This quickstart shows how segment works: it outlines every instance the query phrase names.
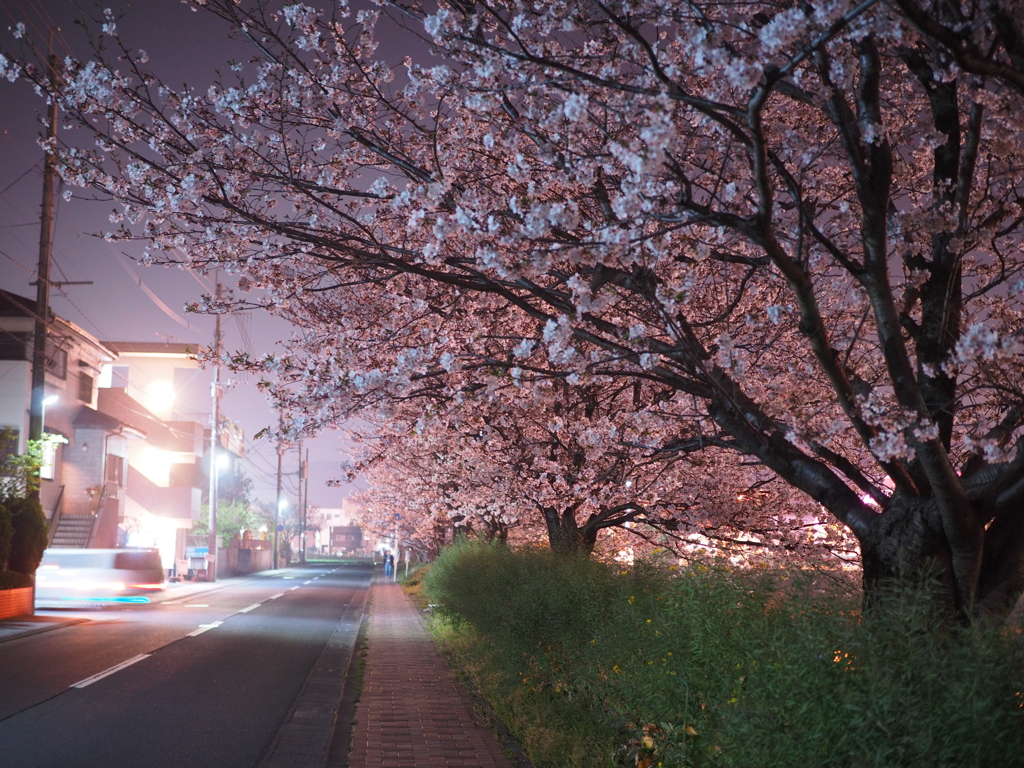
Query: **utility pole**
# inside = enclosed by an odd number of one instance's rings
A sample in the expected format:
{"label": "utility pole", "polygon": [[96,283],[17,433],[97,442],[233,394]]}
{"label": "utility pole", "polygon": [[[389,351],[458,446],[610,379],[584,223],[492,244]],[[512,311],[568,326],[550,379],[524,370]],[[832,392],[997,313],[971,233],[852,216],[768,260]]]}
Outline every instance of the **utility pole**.
{"label": "utility pole", "polygon": [[[273,545],[274,549],[273,560],[273,566],[275,570],[279,568],[279,521],[282,499],[282,478],[283,448],[280,436],[278,438],[277,455],[276,500],[274,514],[274,522]],[[279,433],[281,422],[279,419]]]}
{"label": "utility pole", "polygon": [[309,450],[307,447],[305,456],[305,460],[302,466],[302,475],[301,479],[304,485],[303,500],[303,506],[302,511],[304,528],[307,522],[309,472]]}
{"label": "utility pole", "polygon": [[394,547],[395,551],[393,555],[393,581],[397,581],[397,571],[399,559],[400,546],[399,541],[399,522],[401,517],[399,513],[395,513],[395,528]]}
{"label": "utility pole", "polygon": [[[213,351],[216,359],[211,393],[212,401],[209,501],[209,526],[207,580],[211,582],[216,581],[217,531],[218,460],[220,405],[221,392],[220,381],[220,360],[222,336],[221,315],[216,314]],[[221,297],[221,287],[218,274],[215,285],[215,294],[218,303]]]}
{"label": "utility pole", "polygon": [[[37,289],[33,345],[31,393],[28,440],[40,440],[43,434],[44,422],[46,343],[49,311],[50,267],[53,242],[54,196],[57,172],[55,154],[50,150],[45,156],[43,174],[43,194],[40,229]],[[58,106],[55,94],[50,99],[47,133],[47,143],[55,146],[58,124]],[[51,83],[55,92],[58,84],[56,57],[51,53],[48,59]]]}
{"label": "utility pole", "polygon": [[299,529],[299,550],[298,554],[300,563],[305,563],[305,521],[302,479],[303,475],[302,446],[302,441],[300,437],[297,444],[299,465],[298,478],[298,505]]}

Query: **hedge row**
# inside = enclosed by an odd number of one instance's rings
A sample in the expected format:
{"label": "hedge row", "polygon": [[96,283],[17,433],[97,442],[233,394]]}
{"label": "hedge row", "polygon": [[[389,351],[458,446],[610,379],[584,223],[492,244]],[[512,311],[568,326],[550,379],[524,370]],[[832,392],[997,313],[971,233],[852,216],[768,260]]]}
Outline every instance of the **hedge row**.
{"label": "hedge row", "polygon": [[863,622],[853,598],[795,575],[703,565],[677,571],[657,562],[626,569],[583,559],[561,559],[546,551],[515,551],[499,546],[465,544],[445,551],[426,576],[426,587],[447,640],[535,760],[538,768],[612,766],[748,766],[752,768],[951,766],[1024,766],[1024,665],[1017,633],[1005,629],[951,628],[918,610],[919,600],[895,601],[882,616]]}
{"label": "hedge row", "polygon": [[29,578],[38,566],[47,543],[47,522],[42,507],[37,500],[17,498],[4,500],[0,505],[0,590],[29,585]]}

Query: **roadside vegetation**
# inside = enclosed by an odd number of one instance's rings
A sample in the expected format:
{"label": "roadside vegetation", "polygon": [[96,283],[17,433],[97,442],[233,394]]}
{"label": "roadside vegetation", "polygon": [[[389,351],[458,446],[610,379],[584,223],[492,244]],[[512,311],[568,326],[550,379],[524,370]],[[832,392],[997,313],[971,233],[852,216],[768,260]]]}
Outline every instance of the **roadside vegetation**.
{"label": "roadside vegetation", "polygon": [[893,598],[864,621],[857,598],[838,580],[789,571],[733,570],[722,564],[700,564],[681,569],[653,558],[628,568],[587,559],[557,557],[547,550],[467,543],[448,548],[424,577],[437,637],[494,706],[539,768],[719,766],[783,767],[1024,766],[1024,666],[1017,632],[998,627],[957,627],[940,620],[918,600]]}
{"label": "roadside vegetation", "polygon": [[[32,576],[40,562],[47,543],[48,524],[43,510],[38,500],[39,473],[46,444],[57,445],[63,438],[47,435],[40,441],[30,441],[25,454],[9,454],[0,467],[0,590],[23,588],[33,585]],[[10,444],[13,439],[10,429],[0,430],[0,445]]]}

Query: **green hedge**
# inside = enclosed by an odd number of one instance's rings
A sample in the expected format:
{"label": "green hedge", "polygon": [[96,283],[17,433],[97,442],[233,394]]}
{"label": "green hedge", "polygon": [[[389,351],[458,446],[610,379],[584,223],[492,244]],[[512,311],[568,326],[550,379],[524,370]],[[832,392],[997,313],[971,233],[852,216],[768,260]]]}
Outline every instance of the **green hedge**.
{"label": "green hedge", "polygon": [[47,543],[48,524],[42,506],[38,501],[27,499],[12,499],[5,503],[11,514],[11,522],[14,530],[7,567],[11,571],[29,575],[35,572],[40,562]]}
{"label": "green hedge", "polygon": [[13,535],[14,531],[11,519],[11,514],[6,505],[0,503],[0,574],[4,571],[9,560]]}
{"label": "green hedge", "polygon": [[855,602],[801,576],[700,566],[679,573],[656,563],[643,563],[626,570],[583,559],[561,559],[546,551],[513,551],[504,547],[467,544],[446,550],[426,576],[426,587],[438,618],[450,622],[447,639],[531,753],[538,767],[616,765],[663,767],[701,765],[761,768],[945,766],[1024,766],[1024,666],[1015,632],[943,627],[914,609],[911,599],[892,606],[884,618],[862,623]]}
{"label": "green hedge", "polygon": [[33,577],[11,571],[0,572],[0,590],[5,590],[22,588],[32,586]]}

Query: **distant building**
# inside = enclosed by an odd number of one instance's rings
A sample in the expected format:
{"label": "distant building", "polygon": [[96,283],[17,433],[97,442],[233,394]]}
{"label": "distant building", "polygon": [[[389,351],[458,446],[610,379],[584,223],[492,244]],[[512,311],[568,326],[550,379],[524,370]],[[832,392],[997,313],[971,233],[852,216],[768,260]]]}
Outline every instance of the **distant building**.
{"label": "distant building", "polygon": [[[181,403],[197,401],[199,364],[189,344],[101,341],[74,324],[51,313],[47,330],[45,433],[61,435],[67,442],[57,447],[43,468],[40,497],[50,524],[50,546],[91,547],[143,546],[160,548],[165,567],[171,568],[185,556],[188,532],[200,515],[202,491],[209,479],[209,415],[185,410]],[[35,301],[0,289],[0,428],[8,428],[10,439],[0,447],[0,462],[6,453],[26,451],[31,393],[31,360],[35,313]],[[244,435],[238,426],[223,418],[218,427],[219,443],[231,457],[241,458]]]}
{"label": "distant building", "polygon": [[[46,356],[44,432],[62,436],[68,443],[57,447],[42,469],[40,500],[49,519],[63,509],[72,514],[95,515],[105,508],[114,525],[107,535],[116,537],[116,526],[122,500],[123,468],[127,449],[123,432],[113,420],[100,416],[97,411],[97,380],[103,367],[114,359],[115,353],[82,328],[51,313],[48,322]],[[0,289],[0,426],[8,429],[12,437],[3,454],[26,451],[31,399],[31,363],[35,316],[35,301]],[[106,542],[96,546],[114,545]],[[95,537],[96,529],[88,532]]]}
{"label": "distant building", "polygon": [[[104,341],[118,357],[103,370],[101,381],[110,409],[149,435],[145,443],[129,446],[129,476],[124,528],[128,545],[160,547],[168,566],[186,558],[188,532],[200,517],[203,492],[209,486],[210,444],[209,413],[189,410],[188,405],[209,397],[205,381],[200,378],[196,346],[183,343]],[[244,456],[244,434],[240,427],[222,416],[218,428],[218,443],[223,451],[219,453],[217,465],[223,479],[232,478],[237,460]]]}
{"label": "distant building", "polygon": [[319,511],[323,521],[317,534],[321,554],[341,555],[346,554],[365,554],[362,530],[358,523],[358,516],[362,508],[345,498],[342,508],[321,508]]}

